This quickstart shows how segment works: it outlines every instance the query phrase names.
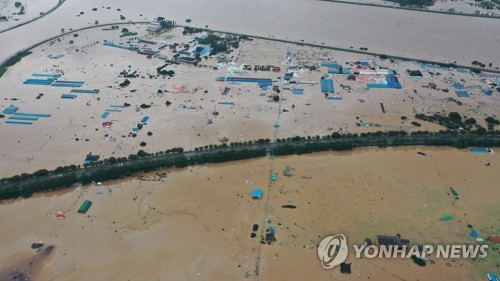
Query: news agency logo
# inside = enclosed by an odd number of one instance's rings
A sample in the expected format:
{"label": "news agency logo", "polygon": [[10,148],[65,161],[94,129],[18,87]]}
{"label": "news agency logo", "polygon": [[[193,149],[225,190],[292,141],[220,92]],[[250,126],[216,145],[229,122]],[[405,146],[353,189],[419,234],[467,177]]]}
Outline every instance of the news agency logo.
{"label": "news agency logo", "polygon": [[326,269],[330,269],[342,263],[346,260],[348,254],[348,250],[346,237],[342,234],[338,234],[333,236],[329,236],[323,239],[320,243],[318,249],[318,255],[322,263],[322,266]]}
{"label": "news agency logo", "polygon": [[[468,258],[472,259],[476,258],[485,259],[488,255],[488,245],[483,244],[473,245],[458,244],[450,245],[412,245],[408,244],[388,245],[377,243],[377,245],[352,245],[356,259],[362,258],[366,259],[379,258],[391,259],[398,258],[403,258],[410,259],[416,257],[422,260],[456,258]],[[322,239],[317,249],[318,255],[324,269],[330,269],[343,263],[347,258],[349,251],[346,237],[342,234],[335,235],[326,237]]]}

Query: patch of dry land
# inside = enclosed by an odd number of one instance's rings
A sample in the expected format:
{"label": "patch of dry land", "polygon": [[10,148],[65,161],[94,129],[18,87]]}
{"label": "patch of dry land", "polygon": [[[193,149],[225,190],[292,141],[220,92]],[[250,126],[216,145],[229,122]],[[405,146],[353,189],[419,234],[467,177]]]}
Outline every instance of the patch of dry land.
{"label": "patch of dry land", "polygon": [[[375,235],[400,233],[414,244],[461,243],[478,244],[470,235],[469,223],[483,238],[498,233],[500,209],[498,203],[499,154],[473,154],[466,150],[425,148],[426,156],[416,154],[418,148],[358,149],[352,152],[332,153],[274,158],[263,158],[226,164],[191,167],[181,170],[165,170],[117,182],[82,187],[0,204],[0,221],[4,227],[0,240],[0,280],[10,280],[21,273],[29,280],[314,280],[483,280],[487,271],[496,270],[499,254],[491,249],[488,259],[435,259],[422,268],[409,260],[355,259],[351,252],[347,260],[352,264],[352,275],[341,274],[338,268],[324,270],[316,253],[317,243],[326,236],[343,232],[350,243],[361,244],[365,238],[375,239]],[[261,238],[271,226],[276,227],[276,243],[262,245]],[[85,215],[76,211],[85,199],[94,203]],[[256,188],[262,189],[265,196],[260,200],[251,199],[250,192]],[[30,247],[35,241],[45,244],[38,252]],[[458,201],[450,192],[450,185],[460,194]],[[452,221],[440,221],[439,216],[452,215]],[[259,225],[255,238],[251,238],[253,224]],[[271,171],[278,174],[277,180],[269,181]],[[66,214],[64,220],[54,217],[59,212]],[[295,205],[295,209],[282,208],[283,205]],[[485,167],[484,161],[494,164]]]}
{"label": "patch of dry land", "polygon": [[[40,169],[50,169],[71,164],[81,165],[87,153],[91,152],[104,158],[128,156],[141,150],[155,152],[175,147],[182,147],[187,150],[224,141],[238,142],[267,138],[271,139],[298,136],[330,135],[335,132],[357,133],[393,130],[440,130],[444,127],[414,119],[416,113],[431,115],[458,112],[465,118],[475,118],[480,126],[486,127],[485,118],[498,113],[499,95],[485,95],[482,90],[497,91],[493,85],[498,84],[498,76],[480,76],[454,69],[428,68],[416,63],[387,60],[355,54],[261,40],[240,39],[232,42],[228,53],[223,52],[210,56],[203,54],[197,64],[171,62],[184,57],[192,58],[195,51],[206,47],[199,42],[207,33],[183,34],[182,27],[157,35],[148,34],[144,25],[122,25],[118,28],[104,27],[74,33],[36,48],[33,53],[8,70],[0,80],[0,112],[12,105],[19,107],[18,113],[50,114],[50,117],[40,117],[30,125],[15,125],[6,123],[12,115],[5,114],[1,124],[2,142],[0,149],[0,176],[4,177]],[[57,74],[62,76],[58,80],[84,82],[79,88],[32,85],[22,84],[28,79],[47,79],[43,75]],[[216,81],[218,77],[269,78],[280,92],[259,87],[257,83]],[[369,84],[385,83],[388,72],[395,73],[403,89],[367,88]],[[347,74],[328,74],[333,71],[321,63],[334,60],[356,78],[350,81]],[[334,80],[334,93],[323,94],[319,83],[322,77]],[[75,99],[62,99],[62,94],[70,94],[73,89],[98,89],[98,94],[75,94]],[[462,83],[470,98],[458,98],[455,92],[455,83]],[[423,74],[420,78],[412,77],[407,70],[418,70]],[[134,47],[136,51],[107,46],[105,42],[125,47]],[[124,28],[134,35],[127,37],[120,37]],[[165,72],[172,71],[170,75],[156,73],[160,66]],[[292,74],[291,82],[284,80],[286,73]],[[293,94],[293,88],[303,90],[303,94]],[[223,33],[213,35],[228,40]],[[259,70],[258,66],[265,66],[267,70]]]}

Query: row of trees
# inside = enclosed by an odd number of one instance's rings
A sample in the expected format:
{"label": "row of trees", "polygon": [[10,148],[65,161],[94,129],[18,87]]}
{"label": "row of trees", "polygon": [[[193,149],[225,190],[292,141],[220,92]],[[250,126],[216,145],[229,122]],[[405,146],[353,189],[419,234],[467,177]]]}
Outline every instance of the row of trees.
{"label": "row of trees", "polygon": [[[469,131],[448,129],[437,131],[415,131],[411,132],[403,131],[387,131],[365,132],[358,134],[347,133],[343,134],[335,132],[330,135],[302,136],[298,136],[283,138],[277,138],[275,142],[279,144],[286,143],[290,143],[303,142],[315,140],[323,140],[344,138],[356,142],[358,138],[361,147],[367,145],[368,138],[385,136],[390,137],[433,136],[475,135],[500,135],[500,131],[496,130],[484,131],[484,134],[479,131]],[[184,150],[182,146],[153,153],[149,153],[143,150],[139,150],[136,154],[132,154],[127,157],[112,157],[94,162],[83,164],[83,168],[88,168],[139,160],[143,158],[147,158],[178,154],[182,154]],[[0,184],[5,183],[10,183],[52,175],[56,175],[67,172],[81,169],[81,165],[70,165],[59,167],[51,171],[42,169],[30,174],[25,173],[11,177],[0,179]],[[243,147],[258,144],[268,144],[272,142],[269,138],[262,139],[218,144],[212,144],[193,148],[193,151],[202,151],[232,147]],[[453,139],[442,138],[446,141],[435,145],[453,145]],[[497,125],[500,121],[490,117],[485,120],[490,124]],[[408,144],[412,143],[409,140]]]}
{"label": "row of trees", "polygon": [[273,150],[273,155],[280,155],[303,154],[325,151],[334,151],[351,150],[356,147],[375,146],[381,147],[398,146],[423,145],[428,146],[448,146],[460,148],[464,148],[472,146],[497,147],[500,146],[500,140],[489,138],[479,139],[471,137],[457,138],[436,138],[431,136],[424,138],[415,139],[407,136],[399,135],[395,131],[395,135],[399,137],[389,139],[385,138],[369,138],[365,137],[353,138],[347,138],[343,141],[331,142],[311,142],[295,144],[293,143],[282,144]]}
{"label": "row of trees", "polygon": [[8,67],[12,66],[19,62],[22,58],[27,56],[31,54],[31,52],[29,51],[23,51],[17,53],[13,56],[5,61],[4,63],[0,65],[0,77],[2,77],[5,72],[6,72]]}
{"label": "row of trees", "polygon": [[[436,123],[447,128],[448,129],[453,130],[462,129],[471,133],[481,134],[485,134],[487,133],[485,128],[478,124],[476,118],[463,118],[459,113],[455,112],[449,112],[448,116],[440,115],[435,115],[431,116],[423,114],[416,114],[415,118],[426,121]],[[500,121],[499,121],[492,117],[488,117],[484,119],[488,125],[488,130],[490,131],[494,130],[495,126],[496,125],[500,124]]]}
{"label": "row of trees", "polygon": [[434,2],[433,0],[389,0],[390,2],[394,2],[399,4],[402,6],[415,6],[422,7],[431,6],[435,3]]}
{"label": "row of trees", "polygon": [[[80,173],[77,171],[72,171],[52,177],[45,177],[23,184],[11,184],[0,189],[0,200],[22,197],[29,197],[33,194],[39,192],[53,191],[69,187],[77,183],[86,184],[97,182],[117,179],[131,176],[139,172],[148,172],[165,168],[183,168],[192,165],[196,165],[208,163],[217,163],[261,157],[266,155],[266,149],[243,149],[236,151],[219,151],[212,153],[205,153],[188,158],[183,155],[177,155],[170,158],[151,158],[146,161],[132,161],[126,164],[121,165],[105,166],[93,169]],[[122,158],[113,160],[109,159],[104,161],[101,165],[105,163],[122,162],[153,156],[152,155],[141,151],[141,156],[131,157],[126,161]],[[177,148],[176,153],[182,152]],[[43,172],[44,175],[51,174]]]}
{"label": "row of trees", "polygon": [[244,40],[249,40],[249,37],[244,35],[238,36],[228,36],[223,38],[215,35],[210,35],[206,38],[198,40],[200,44],[206,45],[210,45],[211,48],[210,55],[215,55],[219,53],[227,52],[228,50],[228,46],[230,46],[234,49],[240,48],[239,47],[239,41]]}

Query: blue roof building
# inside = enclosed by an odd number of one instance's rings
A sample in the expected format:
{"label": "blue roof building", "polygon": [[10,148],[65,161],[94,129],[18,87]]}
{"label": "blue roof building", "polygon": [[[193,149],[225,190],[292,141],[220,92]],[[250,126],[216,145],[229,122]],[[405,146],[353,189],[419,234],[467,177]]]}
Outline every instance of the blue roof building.
{"label": "blue roof building", "polygon": [[5,109],[4,109],[3,113],[6,114],[13,114],[19,110],[20,109],[16,106],[12,106],[12,105],[10,106]]}
{"label": "blue roof building", "polygon": [[334,84],[332,79],[323,79],[322,77],[321,82],[321,91],[324,93],[333,93],[334,91]]}
{"label": "blue roof building", "polygon": [[261,199],[263,195],[263,191],[260,189],[254,189],[252,192],[252,199]]}

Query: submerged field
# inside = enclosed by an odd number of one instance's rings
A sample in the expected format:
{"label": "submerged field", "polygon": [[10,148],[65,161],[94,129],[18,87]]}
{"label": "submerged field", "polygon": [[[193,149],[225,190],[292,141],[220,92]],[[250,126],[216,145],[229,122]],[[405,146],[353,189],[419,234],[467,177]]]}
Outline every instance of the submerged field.
{"label": "submerged field", "polygon": [[[352,264],[352,275],[342,275],[337,268],[324,271],[316,254],[316,246],[323,237],[338,233],[346,234],[349,243],[361,244],[365,237],[374,239],[375,235],[400,233],[415,244],[460,243],[477,243],[469,234],[468,224],[472,225],[482,238],[498,233],[499,226],[497,193],[498,154],[474,154],[466,150],[426,148],[427,157],[417,154],[417,148],[399,149],[362,149],[344,153],[330,153],[255,160],[188,168],[178,171],[166,170],[100,186],[88,186],[0,204],[0,220],[3,225],[17,225],[0,236],[0,277],[17,275],[21,268],[30,280],[94,280],[98,279],[157,280],[218,280],[222,279],[277,280],[305,279],[326,280],[334,279],[351,280],[484,280],[485,273],[493,269],[498,262],[498,254],[493,251],[488,259],[475,261],[458,259],[437,260],[422,268],[407,260],[374,260],[347,258]],[[261,244],[259,237],[271,226],[276,226],[277,242],[271,245]],[[77,209],[85,199],[94,202],[87,214],[77,214]],[[29,245],[40,241],[46,244],[37,258],[32,258],[35,252]],[[255,188],[264,189],[264,199],[252,200],[249,193]],[[259,225],[256,238],[250,238],[253,223]],[[457,189],[460,199],[456,200],[450,193],[450,185]],[[438,220],[443,215],[453,215],[453,220],[445,222]],[[278,173],[278,180],[269,182],[270,171]],[[66,219],[55,219],[56,212],[66,212]],[[46,256],[44,248],[54,245],[54,250]],[[283,176],[284,167],[289,167],[291,175]],[[285,209],[281,205],[295,205],[297,209]]]}
{"label": "submerged field", "polygon": [[[245,1],[179,1],[67,0],[56,10],[42,19],[1,34],[0,60],[40,41],[84,27],[94,27],[55,39],[30,50],[18,63],[14,57],[0,80],[0,178],[48,174],[48,170],[71,165],[84,166],[84,159],[135,158],[180,147],[187,151],[207,149],[222,144],[281,142],[296,136],[313,139],[374,132],[413,133],[418,131],[439,132],[444,144],[448,134],[498,134],[499,76],[459,69],[331,50],[179,27],[156,34],[148,33],[145,24],[131,24],[132,20],[148,22],[160,16],[191,26],[401,56],[496,69],[500,66],[500,57],[495,48],[500,44],[500,20],[455,16],[309,0]],[[345,152],[318,153],[300,156],[256,158],[252,160],[157,171],[128,178],[35,195],[30,198],[0,202],[0,280],[338,280],[485,280],[485,274],[500,267],[499,248],[491,248],[486,259],[435,259],[422,268],[410,260],[356,259],[351,252],[347,261],[352,264],[352,275],[322,268],[316,248],[323,237],[343,233],[351,244],[362,244],[365,238],[399,233],[414,244],[480,244],[500,230],[498,193],[499,154],[473,153],[468,150],[430,147],[366,148]],[[9,14],[8,21],[0,21],[0,30],[49,10],[57,1],[21,1],[26,15],[12,15],[20,10],[11,0],[0,0],[0,15]],[[455,8],[473,13],[468,2],[437,2],[436,9]],[[277,242],[268,244],[261,240],[275,226]],[[252,82],[234,82],[226,77],[257,78],[267,86]],[[86,199],[94,202],[86,214],[76,212]],[[263,199],[252,199],[253,189],[262,189]],[[322,90],[321,82],[331,82],[334,89]],[[211,57],[209,48],[225,49]],[[471,237],[471,228],[478,231],[480,240]],[[61,178],[60,169],[50,177]]]}
{"label": "submerged field", "polygon": [[[157,68],[164,66],[166,60],[182,52],[190,54],[200,46],[197,39],[207,33],[183,34],[183,28],[177,28],[158,36],[148,35],[143,25],[123,25],[114,29],[107,27],[87,30],[52,41],[33,50],[32,54],[10,68],[0,81],[0,111],[14,104],[21,113],[49,114],[50,117],[20,117],[27,120],[36,119],[31,126],[6,124],[13,116],[5,115],[0,126],[5,137],[0,152],[0,177],[69,165],[82,165],[85,157],[90,152],[103,158],[128,156],[142,150],[152,153],[176,147],[192,150],[197,147],[226,142],[243,142],[264,138],[272,139],[299,136],[322,136],[334,133],[357,133],[396,130],[439,130],[445,127],[415,119],[414,114],[435,115],[457,112],[465,118],[474,118],[478,124],[486,128],[485,118],[495,114],[499,98],[497,94],[485,95],[482,90],[496,91],[491,85],[498,78],[477,76],[467,72],[438,68],[426,68],[416,63],[385,60],[375,57],[259,40],[240,40],[238,48],[233,48],[229,54],[218,53],[219,58],[201,56],[198,66],[168,63],[163,70],[175,73],[172,77],[157,73]],[[355,81],[349,80],[347,74],[327,74],[334,82],[334,92],[327,95],[341,100],[327,99],[318,82],[332,69],[320,65],[326,61],[336,61],[351,73],[389,67],[397,73],[402,89],[367,88],[367,84],[385,82],[385,75],[358,74]],[[62,95],[70,94],[74,88],[23,84],[28,78],[47,79],[40,75],[62,75],[58,80],[83,82],[82,86],[75,89],[98,90],[98,94],[76,94],[74,99],[61,99]],[[261,88],[255,83],[216,82],[216,78],[223,76],[257,77],[271,79],[281,92]],[[106,46],[104,42],[135,46],[143,51],[157,51],[157,57],[149,58],[134,51]],[[469,94],[470,98],[458,98],[456,92],[455,83],[460,83]],[[277,72],[253,70],[258,66],[272,66],[281,68]],[[423,78],[411,77],[407,70],[422,71]],[[293,73],[293,85],[284,80],[285,73]],[[137,36],[120,37],[124,28]],[[293,94],[292,88],[303,89],[303,94]],[[155,44],[139,43],[138,38],[145,39]],[[278,94],[279,102],[273,102],[272,96]],[[139,131],[133,131],[140,125],[144,127]],[[429,83],[434,83],[435,89],[429,88]],[[129,85],[120,85],[128,79]],[[176,44],[175,52],[170,48]]]}

